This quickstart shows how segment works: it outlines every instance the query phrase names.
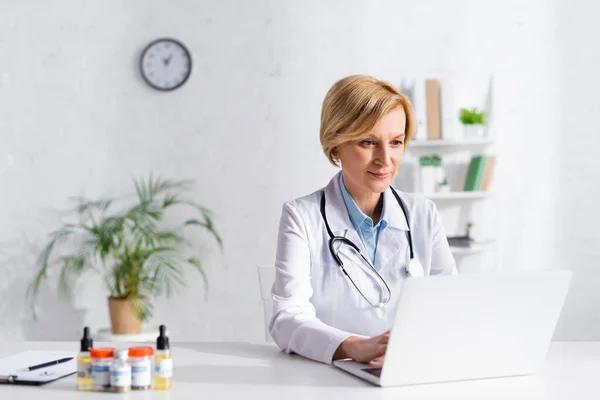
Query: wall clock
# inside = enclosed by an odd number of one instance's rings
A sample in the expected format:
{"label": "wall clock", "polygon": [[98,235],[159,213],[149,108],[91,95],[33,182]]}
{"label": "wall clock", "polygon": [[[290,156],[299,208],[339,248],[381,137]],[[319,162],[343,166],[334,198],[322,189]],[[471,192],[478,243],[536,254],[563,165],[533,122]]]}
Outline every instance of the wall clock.
{"label": "wall clock", "polygon": [[183,85],[188,79],[191,73],[192,61],[190,53],[186,47],[180,42],[174,39],[168,38],[160,38],[149,43],[144,49],[140,58],[140,68],[142,76],[146,82],[153,88],[162,91],[171,91],[176,89]]}

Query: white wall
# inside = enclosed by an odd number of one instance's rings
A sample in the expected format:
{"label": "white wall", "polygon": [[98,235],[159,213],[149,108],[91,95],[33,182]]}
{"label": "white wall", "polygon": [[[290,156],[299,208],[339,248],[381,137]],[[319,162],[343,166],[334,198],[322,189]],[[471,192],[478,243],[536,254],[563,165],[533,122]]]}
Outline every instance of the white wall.
{"label": "white wall", "polygon": [[597,94],[600,90],[600,77],[597,72],[600,64],[600,51],[595,43],[600,29],[594,16],[600,12],[600,6],[596,3],[579,0],[573,2],[561,1],[557,9],[558,19],[554,36],[560,44],[560,51],[556,58],[560,65],[560,79],[553,92],[562,109],[557,113],[560,139],[556,144],[556,150],[548,159],[547,165],[554,165],[555,211],[551,220],[555,236],[551,246],[554,250],[555,264],[574,268],[577,272],[572,287],[573,292],[565,308],[565,315],[561,322],[560,331],[572,338],[580,340],[598,339],[600,335],[600,237],[595,229],[600,223],[598,200],[600,177],[600,161],[597,154],[600,144],[600,134],[597,121],[600,104]]}
{"label": "white wall", "polygon": [[[334,171],[321,153],[318,138],[320,102],[333,81],[349,73],[370,73],[398,84],[403,76],[477,76],[494,73],[494,131],[500,158],[496,177],[495,224],[501,243],[501,264],[507,269],[573,267],[577,274],[556,336],[560,339],[600,339],[597,285],[600,274],[594,270],[600,242],[591,229],[596,218],[593,191],[598,178],[593,143],[599,143],[592,116],[598,103],[589,87],[597,87],[598,52],[580,41],[600,34],[585,5],[573,7],[573,1],[363,1],[182,1],[0,0],[0,243],[0,292],[4,300],[0,305],[0,339],[75,339],[81,322],[96,328],[109,324],[101,283],[91,278],[80,285],[75,300],[57,301],[53,284],[46,287],[39,322],[32,322],[23,305],[23,294],[34,271],[33,262],[47,232],[55,227],[54,210],[65,208],[68,195],[110,196],[131,189],[131,175],[153,171],[166,176],[197,179],[196,200],[216,211],[216,226],[225,239],[225,251],[222,257],[206,237],[197,238],[209,273],[211,289],[205,303],[200,277],[190,274],[188,289],[172,300],[160,300],[153,323],[167,323],[179,340],[262,340],[262,312],[254,264],[273,261],[278,220],[282,202],[324,186]],[[193,76],[182,89],[168,94],[152,91],[141,81],[136,67],[139,54],[145,43],[164,35],[176,37],[189,46],[194,59]],[[574,141],[559,142],[565,135]]]}

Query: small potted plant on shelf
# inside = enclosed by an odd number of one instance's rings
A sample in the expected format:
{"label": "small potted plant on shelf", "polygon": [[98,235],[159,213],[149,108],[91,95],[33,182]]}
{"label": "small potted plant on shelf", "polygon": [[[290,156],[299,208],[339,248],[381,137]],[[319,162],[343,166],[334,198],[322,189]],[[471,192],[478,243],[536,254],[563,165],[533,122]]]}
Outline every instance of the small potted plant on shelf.
{"label": "small potted plant on shelf", "polygon": [[[58,289],[61,294],[69,294],[75,280],[84,273],[91,271],[101,276],[108,293],[108,303],[112,334],[130,334],[141,333],[141,324],[152,316],[152,299],[162,295],[170,297],[178,286],[185,286],[183,270],[188,267],[199,271],[207,289],[207,280],[200,261],[195,255],[184,255],[184,250],[189,244],[184,235],[184,230],[199,226],[207,231],[217,242],[222,250],[222,240],[215,230],[210,210],[184,197],[192,185],[192,181],[174,181],[151,177],[147,181],[133,179],[137,195],[133,204],[113,210],[123,199],[109,199],[87,200],[75,197],[76,205],[70,213],[74,218],[50,234],[50,240],[43,249],[38,259],[39,268],[27,292],[33,307],[37,294],[52,265],[58,264],[60,268]],[[169,220],[169,228],[164,228],[167,211],[185,206],[196,215],[186,217],[182,223],[174,225],[174,220]]]}
{"label": "small potted plant on shelf", "polygon": [[479,138],[484,137],[484,128],[486,123],[485,118],[485,114],[483,111],[479,111],[476,107],[469,109],[465,108],[461,108],[459,118],[463,125],[464,133],[464,138]]}
{"label": "small potted plant on shelf", "polygon": [[431,155],[424,155],[420,157],[419,162],[420,173],[419,184],[420,186],[418,190],[424,194],[427,195],[440,192],[444,192],[449,190],[444,170],[442,166],[442,160],[440,156],[436,154]]}

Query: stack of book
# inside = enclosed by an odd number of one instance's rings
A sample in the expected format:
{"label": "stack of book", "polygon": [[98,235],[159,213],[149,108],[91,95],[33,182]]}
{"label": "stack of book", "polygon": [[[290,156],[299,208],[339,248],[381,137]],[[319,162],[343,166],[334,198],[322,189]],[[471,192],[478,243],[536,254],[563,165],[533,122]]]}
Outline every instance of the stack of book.
{"label": "stack of book", "polygon": [[478,155],[471,158],[467,171],[466,177],[463,190],[466,191],[488,191],[491,185],[496,161],[496,157],[492,155],[487,156],[485,155]]}

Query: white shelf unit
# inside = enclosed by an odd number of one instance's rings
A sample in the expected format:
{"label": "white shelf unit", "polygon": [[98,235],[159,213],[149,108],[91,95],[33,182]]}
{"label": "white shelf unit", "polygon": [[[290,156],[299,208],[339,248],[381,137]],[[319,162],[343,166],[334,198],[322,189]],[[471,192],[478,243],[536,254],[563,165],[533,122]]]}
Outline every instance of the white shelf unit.
{"label": "white shelf unit", "polygon": [[[418,161],[420,156],[430,154],[437,154],[442,155],[442,166],[446,158],[464,162],[476,154],[489,154],[494,142],[494,138],[487,138],[455,139],[423,140],[415,139],[408,144],[406,161],[414,163],[416,167],[413,173],[418,173]],[[489,267],[493,269],[497,269],[497,253],[496,239],[491,237],[485,240],[480,240],[467,247],[450,246],[451,251],[456,259],[460,273],[462,265],[465,271],[473,271],[480,272],[487,269],[488,265],[484,260],[488,257],[492,257]],[[494,195],[493,191],[460,191],[461,187],[455,178],[452,192],[422,194],[426,197],[438,203],[438,207],[449,207],[453,209],[466,210],[475,206],[475,202],[485,201]],[[413,183],[418,178],[414,174]],[[473,223],[478,224],[477,218]]]}
{"label": "white shelf unit", "polygon": [[450,149],[454,148],[458,150],[463,150],[467,147],[487,146],[493,144],[494,140],[491,138],[476,138],[472,139],[450,139],[428,140],[416,139],[408,143],[408,152],[412,149],[438,149],[436,148]]}
{"label": "white shelf unit", "polygon": [[432,200],[472,200],[483,199],[492,196],[492,193],[487,191],[465,191],[461,192],[436,193],[424,195],[428,198]]}
{"label": "white shelf unit", "polygon": [[489,251],[491,246],[495,244],[495,239],[488,239],[488,240],[477,242],[468,247],[464,247],[450,246],[452,253],[456,256],[472,255],[484,252]]}

